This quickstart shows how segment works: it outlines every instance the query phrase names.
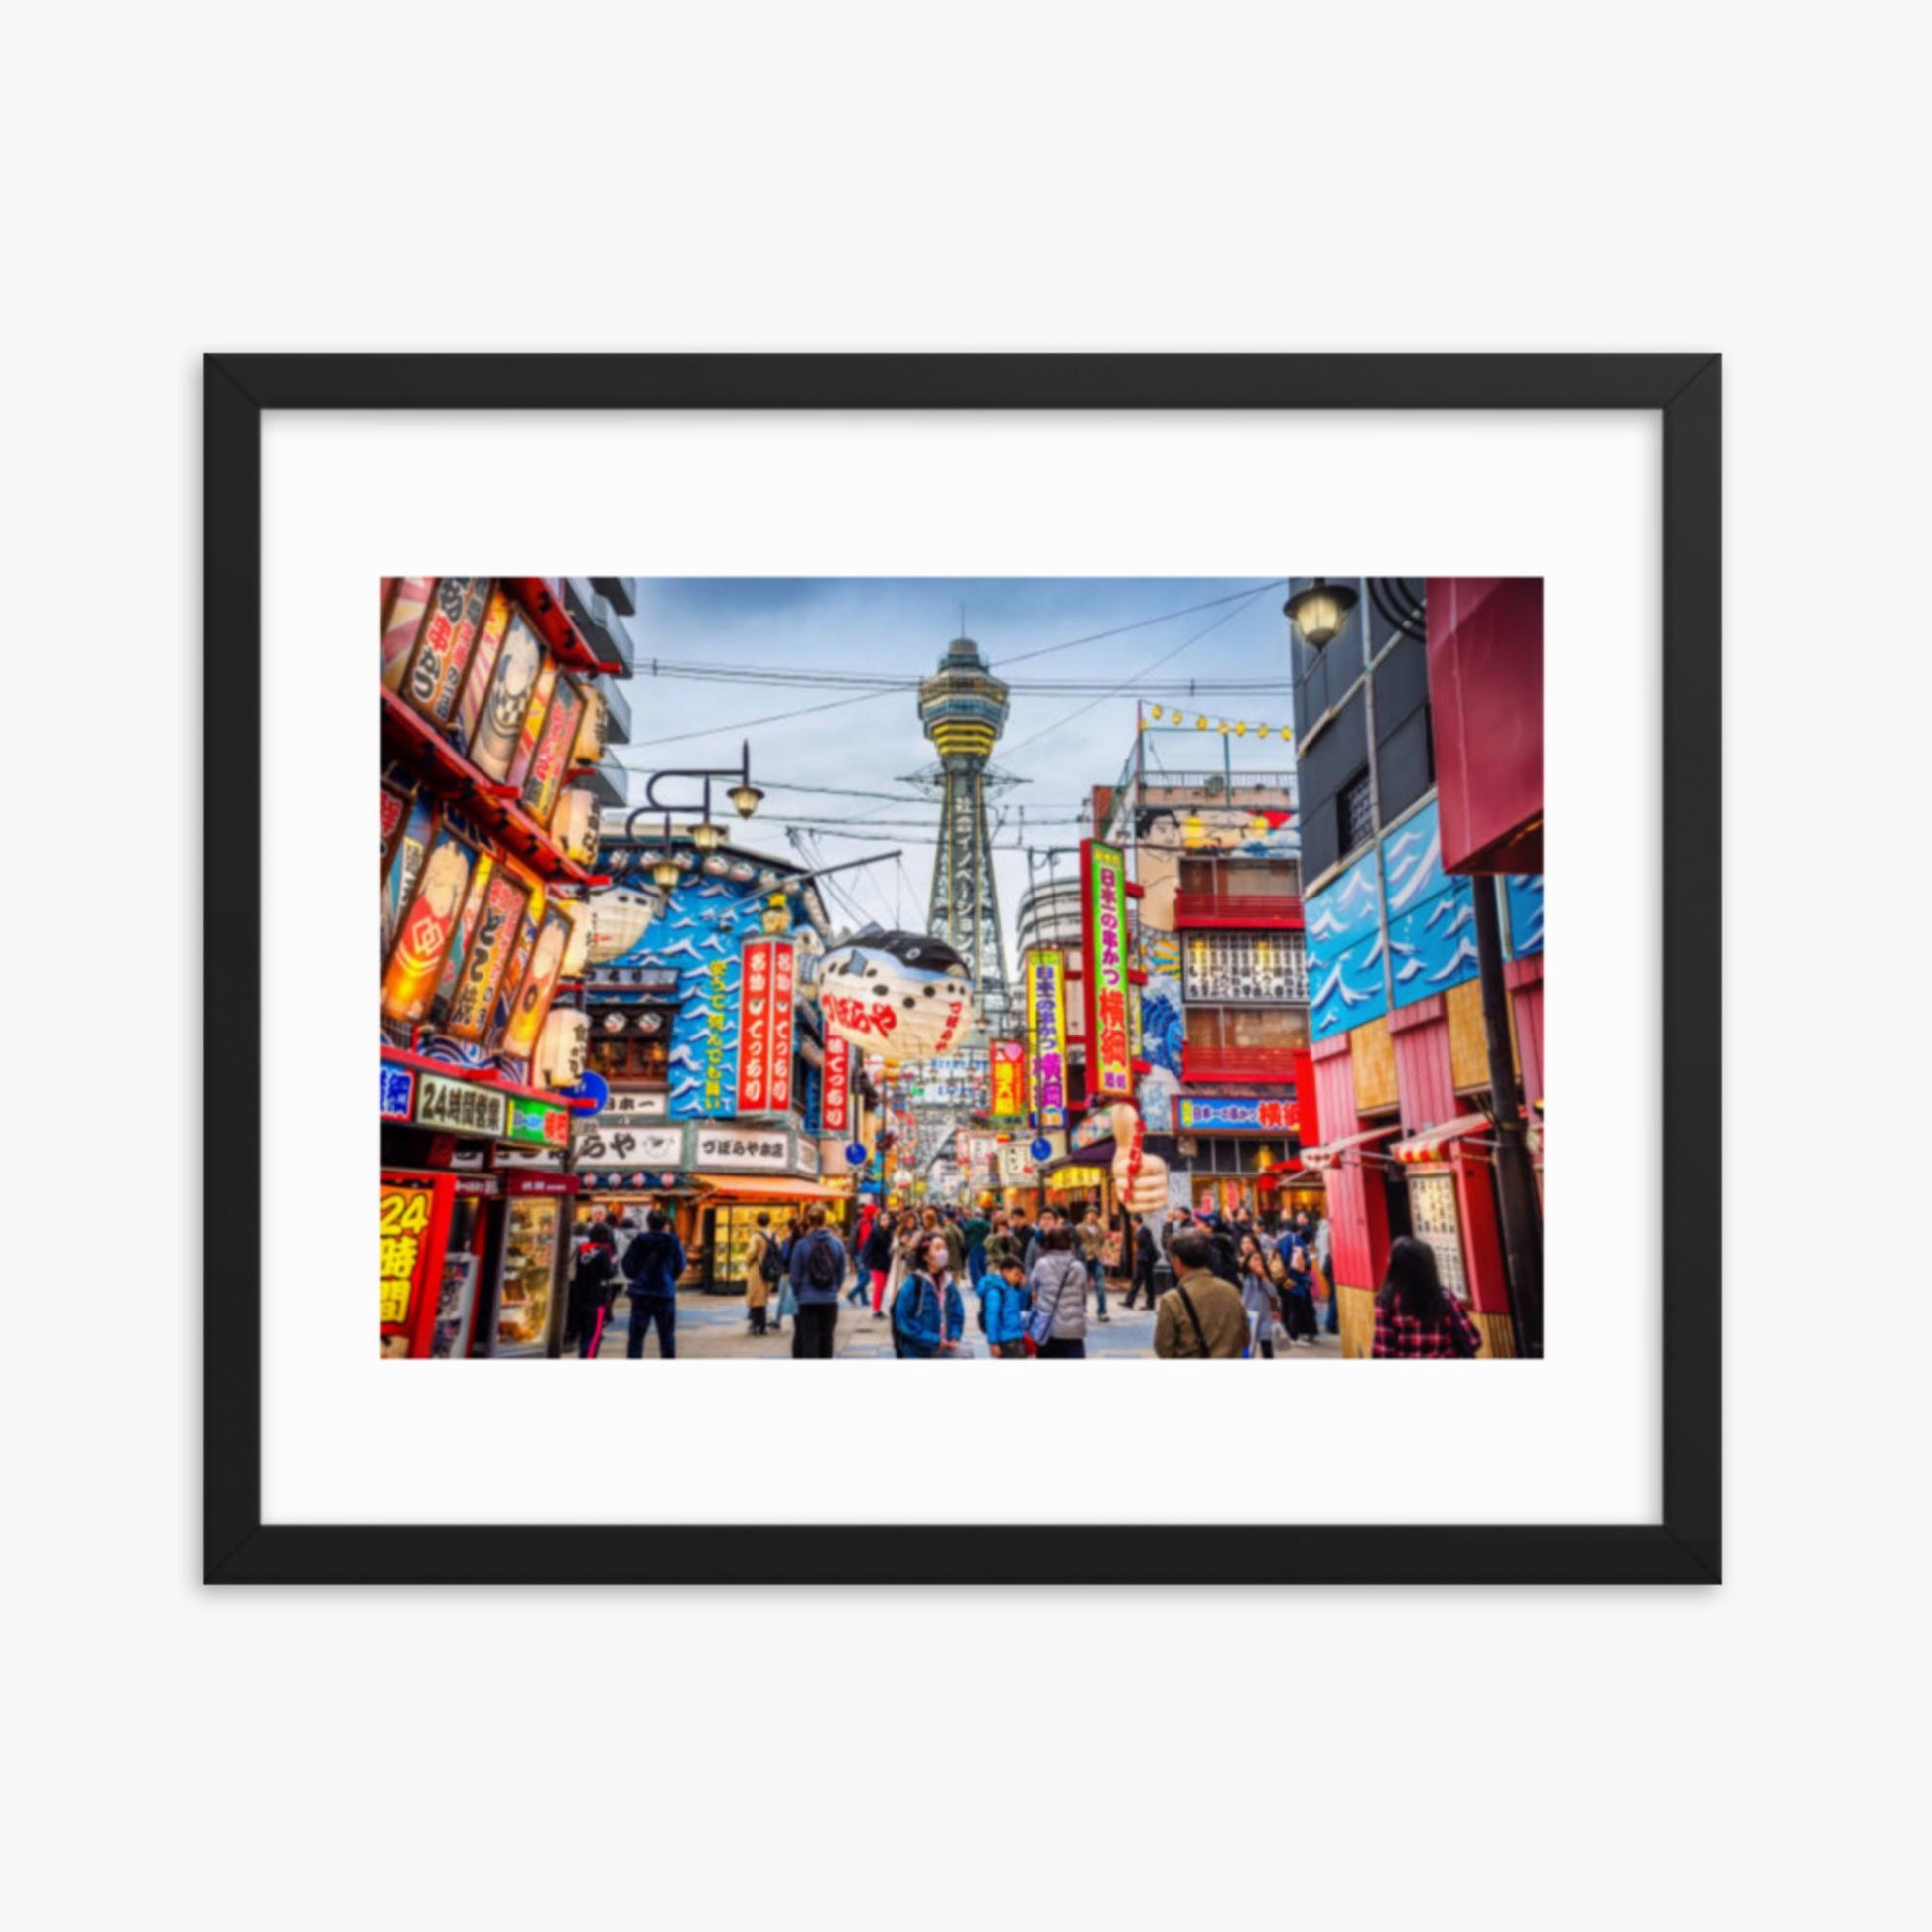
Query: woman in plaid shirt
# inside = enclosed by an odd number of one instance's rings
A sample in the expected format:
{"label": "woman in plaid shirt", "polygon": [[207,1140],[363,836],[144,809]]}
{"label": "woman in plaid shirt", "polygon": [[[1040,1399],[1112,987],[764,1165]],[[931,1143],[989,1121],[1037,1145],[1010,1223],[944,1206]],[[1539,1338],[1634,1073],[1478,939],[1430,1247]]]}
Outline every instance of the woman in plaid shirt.
{"label": "woman in plaid shirt", "polygon": [[1372,1355],[1376,1358],[1472,1358],[1480,1351],[1480,1336],[1466,1312],[1442,1285],[1434,1252],[1424,1243],[1406,1235],[1393,1241],[1385,1280],[1377,1296]]}

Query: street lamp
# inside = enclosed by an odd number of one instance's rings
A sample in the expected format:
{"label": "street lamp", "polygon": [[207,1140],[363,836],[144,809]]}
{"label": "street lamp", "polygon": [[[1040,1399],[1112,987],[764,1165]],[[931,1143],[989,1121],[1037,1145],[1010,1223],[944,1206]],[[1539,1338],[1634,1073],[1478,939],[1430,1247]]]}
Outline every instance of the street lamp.
{"label": "street lamp", "polygon": [[665,848],[663,856],[652,864],[650,873],[654,883],[668,892],[677,886],[680,876],[680,869],[671,848],[673,835],[669,812],[664,817],[663,833]]}
{"label": "street lamp", "polygon": [[756,811],[765,795],[763,791],[755,785],[747,777],[739,783],[731,787],[728,793],[729,798],[742,817],[749,819]]}
{"label": "street lamp", "polygon": [[708,854],[717,850],[725,841],[726,835],[724,829],[707,817],[699,823],[690,828],[690,837],[695,848],[701,853]]}
{"label": "street lamp", "polygon": [[1318,651],[1326,647],[1338,634],[1358,600],[1358,592],[1343,584],[1330,584],[1324,578],[1314,578],[1309,586],[1291,595],[1283,610],[1311,647]]}
{"label": "street lamp", "polygon": [[697,809],[703,822],[692,830],[693,842],[702,853],[711,851],[724,842],[725,833],[712,822],[712,781],[734,780],[726,794],[742,817],[750,819],[765,795],[751,779],[748,739],[741,744],[741,761],[739,767],[663,769],[650,775],[646,782],[643,802],[625,821],[625,838],[634,837],[634,822],[647,812],[671,809],[671,802],[657,796],[657,786],[666,779],[695,781],[702,786],[700,801],[694,806],[680,806],[676,809]]}

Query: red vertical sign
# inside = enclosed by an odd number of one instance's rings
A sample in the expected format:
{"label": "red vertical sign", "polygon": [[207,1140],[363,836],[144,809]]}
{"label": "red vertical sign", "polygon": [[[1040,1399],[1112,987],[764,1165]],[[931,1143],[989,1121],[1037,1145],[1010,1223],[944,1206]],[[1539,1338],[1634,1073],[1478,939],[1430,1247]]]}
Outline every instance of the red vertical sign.
{"label": "red vertical sign", "polygon": [[791,1103],[791,1062],[793,1046],[794,950],[787,940],[761,939],[748,942],[743,951],[741,969],[737,1107],[740,1112],[786,1111]]}
{"label": "red vertical sign", "polygon": [[845,1135],[851,1132],[850,1087],[852,1060],[856,1050],[850,1043],[834,1037],[828,1040],[824,1065],[821,1111],[821,1131],[828,1137]]}

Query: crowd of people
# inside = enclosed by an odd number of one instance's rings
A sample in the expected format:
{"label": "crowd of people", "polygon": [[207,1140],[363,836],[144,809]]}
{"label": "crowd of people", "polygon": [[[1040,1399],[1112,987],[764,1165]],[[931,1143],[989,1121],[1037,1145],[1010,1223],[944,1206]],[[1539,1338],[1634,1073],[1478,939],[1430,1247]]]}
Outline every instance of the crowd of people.
{"label": "crowd of people", "polygon": [[[747,1333],[758,1337],[790,1331],[794,1358],[832,1357],[842,1306],[889,1324],[894,1355],[904,1359],[942,1358],[968,1351],[966,1297],[973,1296],[975,1327],[994,1358],[1077,1359],[1086,1356],[1089,1321],[1108,1323],[1107,1271],[1121,1259],[1098,1211],[971,1211],[933,1204],[894,1212],[866,1202],[848,1239],[831,1225],[824,1205],[815,1202],[781,1227],[760,1211],[746,1253]],[[1338,1331],[1328,1224],[1305,1209],[1265,1218],[1174,1207],[1138,1223],[1127,1255],[1125,1309],[1142,1300],[1155,1315],[1153,1350],[1160,1359],[1266,1359]],[[586,1358],[596,1356],[619,1294],[627,1286],[631,1302],[625,1354],[637,1360],[654,1329],[664,1359],[676,1355],[676,1285],[687,1259],[663,1209],[651,1209],[641,1231],[597,1209],[579,1242],[566,1330]],[[1378,1357],[1471,1357],[1481,1345],[1472,1321],[1441,1282],[1433,1249],[1405,1236],[1396,1240],[1376,1303],[1372,1353]]]}

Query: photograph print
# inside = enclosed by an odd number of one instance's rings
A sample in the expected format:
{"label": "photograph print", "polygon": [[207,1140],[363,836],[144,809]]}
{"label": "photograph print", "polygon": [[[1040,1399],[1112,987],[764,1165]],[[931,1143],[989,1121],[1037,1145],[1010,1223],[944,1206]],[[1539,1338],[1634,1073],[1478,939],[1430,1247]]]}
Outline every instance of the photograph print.
{"label": "photograph print", "polygon": [[1543,587],[1540,579],[1255,576],[1228,579],[383,578],[380,585],[381,818],[379,1350],[386,1359],[513,1361],[1210,1359],[1288,1364],[1543,1355]]}

